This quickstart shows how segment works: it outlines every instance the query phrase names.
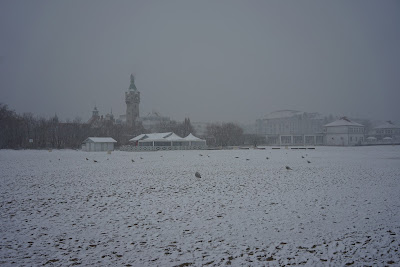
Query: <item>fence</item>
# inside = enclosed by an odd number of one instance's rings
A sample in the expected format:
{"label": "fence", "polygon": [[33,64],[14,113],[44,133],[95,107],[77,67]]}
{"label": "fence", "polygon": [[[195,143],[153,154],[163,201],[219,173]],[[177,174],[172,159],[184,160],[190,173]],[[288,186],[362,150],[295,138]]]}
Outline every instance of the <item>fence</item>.
{"label": "fence", "polygon": [[120,147],[120,150],[123,151],[158,151],[177,150],[203,150],[207,149],[207,146],[137,146],[129,145],[125,145]]}

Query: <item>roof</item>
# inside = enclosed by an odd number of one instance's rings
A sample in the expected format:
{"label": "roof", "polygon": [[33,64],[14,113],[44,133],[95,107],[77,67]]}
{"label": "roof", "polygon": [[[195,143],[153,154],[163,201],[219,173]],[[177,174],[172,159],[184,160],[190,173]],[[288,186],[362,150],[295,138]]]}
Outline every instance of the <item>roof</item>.
{"label": "roof", "polygon": [[197,137],[193,135],[192,134],[191,132],[189,135],[184,138],[183,139],[187,141],[204,141],[204,140]]}
{"label": "roof", "polygon": [[169,141],[185,141],[184,138],[183,138],[179,136],[174,133],[171,134],[171,135],[163,139],[165,139]]}
{"label": "roof", "polygon": [[278,110],[280,111],[276,111],[272,112],[265,116],[265,119],[272,119],[283,118],[287,118],[292,117],[296,115],[302,115],[304,112],[292,110]]}
{"label": "roof", "polygon": [[[156,133],[146,134],[142,134],[131,139],[128,141],[139,141],[143,140],[150,141],[169,140],[166,138],[172,135],[178,136],[171,132],[167,132],[165,133]],[[179,135],[178,137],[180,138]]]}
{"label": "roof", "polygon": [[298,117],[312,119],[322,119],[322,115],[316,112],[306,112],[294,110],[279,110],[270,113],[266,115],[263,119],[264,120],[280,119]]}
{"label": "roof", "polygon": [[340,118],[340,119],[328,124],[324,125],[324,127],[344,126],[355,126],[364,127],[364,125],[354,122],[345,117]]}
{"label": "roof", "polygon": [[139,135],[129,140],[130,141],[136,141],[141,140],[144,136],[145,138],[146,134],[142,134],[140,135]]}
{"label": "roof", "polygon": [[116,143],[117,141],[110,137],[89,137],[84,141],[82,142],[84,143],[88,142],[99,143]]}
{"label": "roof", "polygon": [[400,126],[395,125],[395,124],[390,121],[388,121],[383,124],[375,128],[376,129],[392,129],[397,128],[395,129],[400,129]]}

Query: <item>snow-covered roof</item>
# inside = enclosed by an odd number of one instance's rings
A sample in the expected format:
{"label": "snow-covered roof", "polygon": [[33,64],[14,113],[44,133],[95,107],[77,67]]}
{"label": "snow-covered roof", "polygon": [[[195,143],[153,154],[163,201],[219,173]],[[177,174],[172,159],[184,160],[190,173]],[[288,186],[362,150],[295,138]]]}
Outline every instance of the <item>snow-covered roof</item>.
{"label": "snow-covered roof", "polygon": [[383,124],[375,128],[376,129],[399,129],[400,127],[400,126],[395,125],[395,124],[390,121],[388,121]]}
{"label": "snow-covered roof", "polygon": [[[183,139],[172,132],[167,132],[165,133],[156,133],[146,134],[142,134],[131,139],[128,141],[157,141],[170,140],[170,141],[174,138],[176,138]],[[170,137],[172,138],[170,139],[166,139]]]}
{"label": "snow-covered roof", "polygon": [[204,141],[204,140],[197,137],[193,135],[192,134],[191,132],[189,135],[184,138],[183,139],[187,141]]}
{"label": "snow-covered roof", "polygon": [[352,121],[345,117],[340,118],[340,119],[328,124],[324,125],[324,127],[344,126],[357,126],[361,127],[365,126],[358,123]]}
{"label": "snow-covered roof", "polygon": [[88,142],[99,143],[116,143],[117,141],[110,137],[89,137],[84,141],[82,142],[84,143]]}
{"label": "snow-covered roof", "polygon": [[170,141],[184,141],[184,140],[183,138],[179,136],[174,133],[171,134],[171,135],[163,139]]}
{"label": "snow-covered roof", "polygon": [[141,140],[144,136],[145,138],[146,134],[141,134],[129,140],[130,141],[136,141]]}
{"label": "snow-covered roof", "polygon": [[278,110],[280,111],[276,111],[272,112],[265,116],[265,119],[270,119],[287,118],[292,117],[296,115],[302,115],[304,112],[292,110]]}

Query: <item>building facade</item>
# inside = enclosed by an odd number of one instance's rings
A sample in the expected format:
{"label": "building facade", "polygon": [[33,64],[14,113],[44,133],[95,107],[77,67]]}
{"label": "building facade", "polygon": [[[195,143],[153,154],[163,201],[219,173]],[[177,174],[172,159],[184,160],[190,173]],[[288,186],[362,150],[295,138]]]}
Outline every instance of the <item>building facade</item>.
{"label": "building facade", "polygon": [[311,113],[292,110],[279,110],[281,111],[276,111],[269,114],[264,118],[256,121],[256,134],[258,135],[265,136],[267,144],[272,145],[323,145],[323,119],[321,115],[317,113]]}
{"label": "building facade", "polygon": [[108,151],[113,151],[114,149],[114,143],[117,143],[117,141],[110,137],[88,137],[87,139],[83,141],[82,146],[82,150],[85,151],[89,152]]}

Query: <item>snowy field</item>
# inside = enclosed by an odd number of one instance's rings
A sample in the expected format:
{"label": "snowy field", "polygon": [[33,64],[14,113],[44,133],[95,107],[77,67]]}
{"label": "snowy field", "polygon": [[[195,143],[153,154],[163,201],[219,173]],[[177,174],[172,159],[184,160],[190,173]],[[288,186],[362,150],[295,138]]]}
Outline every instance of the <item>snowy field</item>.
{"label": "snowy field", "polygon": [[[318,147],[314,150],[294,150],[286,149],[206,151],[114,152],[110,155],[104,152],[60,151],[0,151],[1,200],[0,205],[0,266],[34,266],[38,265],[55,266],[89,265],[96,266],[173,266],[232,265],[269,266],[292,265],[321,266],[367,266],[400,265],[400,146],[383,146],[379,147]],[[195,178],[195,171],[201,172],[202,178]]]}

